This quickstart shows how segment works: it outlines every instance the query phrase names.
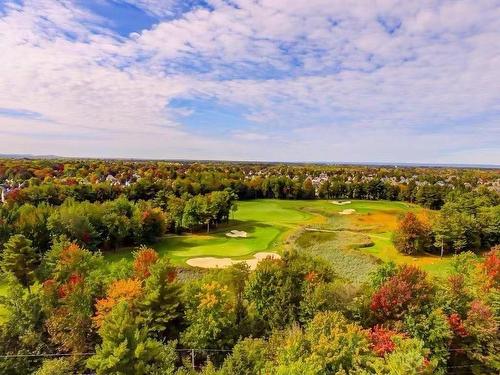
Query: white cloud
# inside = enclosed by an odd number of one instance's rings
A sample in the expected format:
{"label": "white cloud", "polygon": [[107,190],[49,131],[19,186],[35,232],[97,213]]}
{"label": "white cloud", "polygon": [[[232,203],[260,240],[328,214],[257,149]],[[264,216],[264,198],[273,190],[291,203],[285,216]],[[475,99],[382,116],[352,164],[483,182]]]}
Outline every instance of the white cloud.
{"label": "white cloud", "polygon": [[[493,145],[500,143],[498,116],[500,109],[498,78],[500,74],[500,5],[494,1],[402,1],[260,0],[209,1],[213,9],[195,7],[190,11],[179,12],[179,1],[133,0],[126,1],[164,20],[151,28],[125,39],[104,28],[107,22],[90,12],[78,8],[73,1],[28,0],[22,5],[8,4],[0,18],[0,108],[29,110],[43,115],[43,122],[0,117],[0,149],[12,152],[37,152],[49,148],[53,153],[118,156],[213,158],[355,160],[453,161],[500,162]],[[249,130],[236,123],[227,140],[196,135],[183,124],[198,108],[169,108],[169,102],[178,97],[188,99],[202,98],[243,108],[242,122],[251,121],[256,127]],[[76,136],[83,139],[73,147],[67,147]],[[53,135],[49,142],[39,134]]]}

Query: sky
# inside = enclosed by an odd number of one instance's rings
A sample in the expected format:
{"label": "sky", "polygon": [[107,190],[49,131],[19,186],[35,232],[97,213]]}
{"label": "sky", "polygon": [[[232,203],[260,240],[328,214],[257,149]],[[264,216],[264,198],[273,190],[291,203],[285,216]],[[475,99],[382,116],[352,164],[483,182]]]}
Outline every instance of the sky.
{"label": "sky", "polygon": [[0,0],[0,155],[13,153],[86,157],[118,157],[168,159],[203,159],[288,161],[500,164],[500,0],[404,0]]}

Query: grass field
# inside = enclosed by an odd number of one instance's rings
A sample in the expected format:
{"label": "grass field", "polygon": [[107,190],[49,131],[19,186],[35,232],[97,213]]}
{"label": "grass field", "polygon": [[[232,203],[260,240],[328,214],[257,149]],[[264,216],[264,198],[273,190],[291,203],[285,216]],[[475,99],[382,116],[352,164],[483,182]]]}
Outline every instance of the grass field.
{"label": "grass field", "polygon": [[[161,255],[169,256],[174,264],[184,264],[188,259],[196,257],[229,257],[237,259],[248,259],[256,252],[265,251],[282,252],[288,245],[321,256],[332,263],[337,272],[355,281],[363,281],[367,274],[381,261],[392,260],[399,264],[415,264],[436,275],[446,274],[449,267],[450,258],[441,259],[431,255],[413,257],[400,254],[392,245],[391,236],[397,224],[398,216],[410,210],[422,216],[427,212],[420,207],[401,202],[379,201],[354,201],[350,204],[341,206],[333,204],[329,201],[256,200],[238,202],[238,210],[229,224],[221,225],[209,234],[188,234],[166,237],[154,245]],[[105,254],[107,260],[132,259],[131,248]],[[227,238],[225,233],[233,229],[242,230],[248,233],[248,238]],[[345,209],[352,209],[356,211],[348,216],[338,214]]]}
{"label": "grass field", "polygon": [[[309,221],[313,215],[297,208],[289,201],[261,200],[263,201],[252,201],[238,202],[238,210],[228,224],[221,225],[209,234],[203,233],[196,234],[168,235],[153,246],[160,254],[169,256],[174,264],[181,264],[190,258],[206,256],[221,257],[230,257],[238,259],[248,258],[256,252],[269,250],[280,251],[285,233],[298,228],[301,224]],[[105,254],[108,260],[117,260],[124,257],[131,258],[130,249],[123,249],[117,252]],[[248,238],[229,238],[224,234],[233,229],[241,230],[248,233]]]}

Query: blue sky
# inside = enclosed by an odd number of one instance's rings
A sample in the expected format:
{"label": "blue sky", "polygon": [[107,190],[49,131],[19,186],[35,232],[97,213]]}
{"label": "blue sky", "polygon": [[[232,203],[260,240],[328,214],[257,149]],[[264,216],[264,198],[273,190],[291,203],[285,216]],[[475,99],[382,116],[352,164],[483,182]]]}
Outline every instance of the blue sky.
{"label": "blue sky", "polygon": [[67,156],[305,161],[468,163],[500,164],[500,2],[493,0],[438,1],[356,0],[109,0],[0,0],[0,153],[57,154]]}

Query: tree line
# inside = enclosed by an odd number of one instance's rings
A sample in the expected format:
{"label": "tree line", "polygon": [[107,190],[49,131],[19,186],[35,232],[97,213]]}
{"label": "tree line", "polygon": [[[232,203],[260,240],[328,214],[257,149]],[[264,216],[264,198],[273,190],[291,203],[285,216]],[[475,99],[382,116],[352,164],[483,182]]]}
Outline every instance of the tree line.
{"label": "tree line", "polygon": [[230,213],[236,209],[234,194],[228,191],[217,191],[202,195],[191,196],[186,194],[180,197],[170,194],[153,201],[132,201],[123,196],[116,199],[102,202],[77,201],[68,197],[59,207],[44,203],[34,205],[27,203],[10,207],[0,206],[0,246],[8,240],[10,236],[21,234],[30,239],[38,252],[46,252],[55,238],[64,237],[92,250],[103,249],[114,249],[121,246],[153,242],[166,233],[178,233],[184,230],[196,230],[203,227],[209,232],[211,227],[229,221]]}
{"label": "tree line", "polygon": [[426,217],[419,217],[412,212],[407,213],[400,221],[393,239],[396,248],[403,253],[412,255],[424,252],[433,252],[442,254],[457,253],[468,250],[476,251],[489,248],[500,243],[500,196],[496,193],[483,188],[469,192],[452,191],[446,198],[441,210],[434,214],[431,220]]}
{"label": "tree line", "polygon": [[221,183],[211,186],[198,183],[188,179],[162,180],[142,179],[125,186],[102,182],[91,184],[70,183],[57,181],[39,182],[30,181],[21,187],[11,189],[6,195],[6,201],[9,205],[29,203],[36,205],[43,202],[55,205],[61,205],[68,197],[79,201],[102,202],[115,199],[122,195],[131,200],[151,200],[164,195],[172,194],[179,196],[186,194],[197,195],[229,189],[235,192],[240,199],[259,199],[263,198],[282,199],[359,199],[382,200],[396,200],[416,203],[429,208],[438,209],[442,206],[446,195],[452,190],[452,186],[428,185],[418,185],[412,182],[407,185],[397,185],[375,178],[369,181],[347,181],[338,177],[323,181],[321,184],[314,184],[311,178],[304,176],[295,179],[285,176],[256,177],[251,179],[235,180],[226,180],[221,176]]}
{"label": "tree line", "polygon": [[185,194],[195,195],[230,189],[238,195],[239,199],[271,198],[282,199],[332,199],[336,198],[355,199],[381,199],[406,201],[416,203],[432,209],[439,209],[450,190],[470,191],[482,186],[498,191],[500,187],[498,170],[449,168],[336,166],[322,165],[290,165],[217,162],[212,163],[178,162],[129,161],[61,160],[0,160],[0,185],[6,185],[6,204],[40,203],[44,202],[54,205],[61,205],[68,197],[80,201],[101,202],[124,195],[131,200],[150,200],[158,196],[173,194],[180,197]]}

